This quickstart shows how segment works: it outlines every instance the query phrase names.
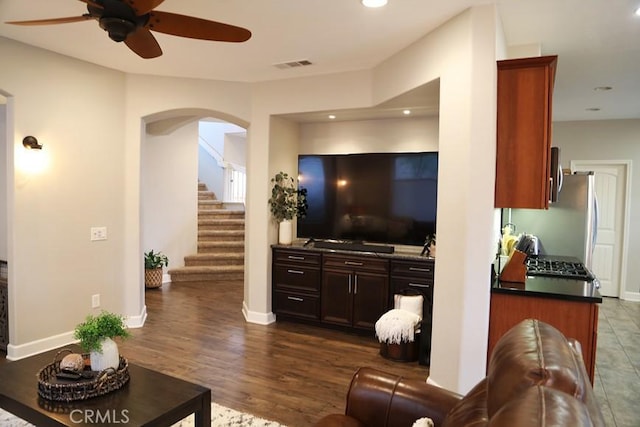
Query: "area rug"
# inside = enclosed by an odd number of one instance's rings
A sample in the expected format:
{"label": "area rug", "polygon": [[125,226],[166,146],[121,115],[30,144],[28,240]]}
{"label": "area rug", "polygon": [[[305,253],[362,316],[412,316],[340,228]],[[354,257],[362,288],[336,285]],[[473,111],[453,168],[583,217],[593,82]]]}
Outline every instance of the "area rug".
{"label": "area rug", "polygon": [[[211,406],[212,422],[212,427],[243,427],[247,426],[254,427],[286,427],[278,423],[260,418],[225,407],[212,402]],[[5,427],[34,427],[33,425],[0,408],[0,426]],[[194,427],[194,419],[193,415],[183,420],[171,427]]]}

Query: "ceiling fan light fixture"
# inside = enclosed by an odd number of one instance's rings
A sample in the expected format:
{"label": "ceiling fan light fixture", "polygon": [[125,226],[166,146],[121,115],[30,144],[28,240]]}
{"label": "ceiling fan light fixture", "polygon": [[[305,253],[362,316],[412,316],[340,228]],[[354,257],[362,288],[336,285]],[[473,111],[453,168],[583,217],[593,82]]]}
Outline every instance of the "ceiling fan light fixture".
{"label": "ceiling fan light fixture", "polygon": [[121,18],[113,17],[102,17],[99,21],[100,27],[107,31],[110,38],[117,42],[121,42],[125,40],[129,34],[136,30],[136,23]]}
{"label": "ceiling fan light fixture", "polygon": [[366,7],[372,8],[376,8],[384,6],[387,4],[387,0],[361,0],[361,3]]}

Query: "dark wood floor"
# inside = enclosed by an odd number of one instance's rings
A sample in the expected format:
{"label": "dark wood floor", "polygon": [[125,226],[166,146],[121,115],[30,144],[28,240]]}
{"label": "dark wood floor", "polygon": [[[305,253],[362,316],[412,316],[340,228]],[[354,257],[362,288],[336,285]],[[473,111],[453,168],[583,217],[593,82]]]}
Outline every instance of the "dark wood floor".
{"label": "dark wood floor", "polygon": [[120,343],[120,352],[132,362],[210,387],[214,401],[225,406],[279,422],[291,427],[309,426],[324,415],[335,412],[343,412],[346,391],[353,372],[360,366],[371,366],[413,378],[426,379],[429,368],[413,363],[392,362],[378,355],[378,342],[372,337],[364,337],[305,325],[283,322],[265,326],[246,323],[241,312],[243,295],[242,282],[200,282],[168,284],[159,289],[146,291],[148,318],[143,328],[132,330],[133,338]]}

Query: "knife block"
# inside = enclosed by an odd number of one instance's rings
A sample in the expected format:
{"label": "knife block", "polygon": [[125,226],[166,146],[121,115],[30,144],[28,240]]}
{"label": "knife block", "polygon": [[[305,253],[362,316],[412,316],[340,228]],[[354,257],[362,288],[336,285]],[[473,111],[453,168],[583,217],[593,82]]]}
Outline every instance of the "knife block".
{"label": "knife block", "polygon": [[526,279],[526,267],[525,263],[527,256],[525,253],[518,250],[515,250],[509,258],[500,275],[500,281],[520,283],[524,283]]}

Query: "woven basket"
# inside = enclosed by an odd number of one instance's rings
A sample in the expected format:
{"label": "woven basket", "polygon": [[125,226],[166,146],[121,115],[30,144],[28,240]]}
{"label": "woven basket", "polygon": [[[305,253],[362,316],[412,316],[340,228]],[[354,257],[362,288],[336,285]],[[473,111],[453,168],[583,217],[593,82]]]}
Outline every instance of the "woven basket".
{"label": "woven basket", "polygon": [[155,269],[145,269],[145,288],[157,288],[162,286],[163,269],[160,267]]}
{"label": "woven basket", "polygon": [[[53,363],[49,364],[39,371],[37,375],[38,381],[38,392],[39,396],[46,400],[68,402],[88,399],[94,397],[103,395],[119,389],[129,381],[130,377],[128,369],[128,361],[120,355],[120,364],[117,369],[109,368],[100,372],[95,372],[92,378],[84,379],[80,379],[76,381],[64,380],[59,380],[55,375],[60,372],[60,360],[58,360],[62,352],[73,352],[68,349],[63,349],[56,354]],[[89,353],[81,355],[86,359],[89,358]]]}

